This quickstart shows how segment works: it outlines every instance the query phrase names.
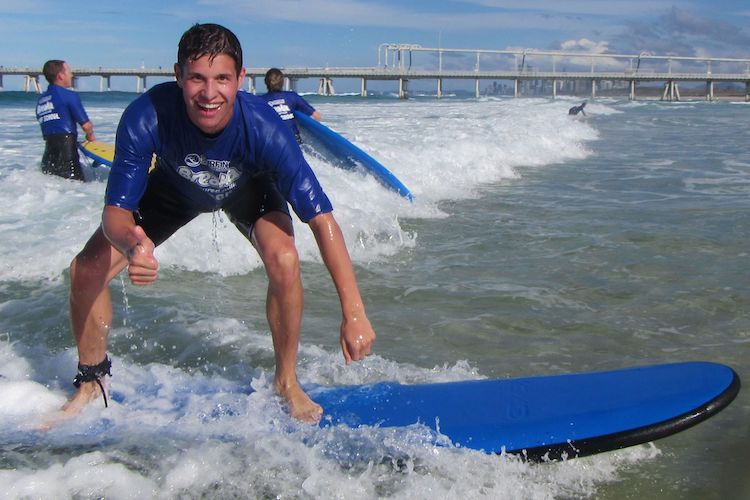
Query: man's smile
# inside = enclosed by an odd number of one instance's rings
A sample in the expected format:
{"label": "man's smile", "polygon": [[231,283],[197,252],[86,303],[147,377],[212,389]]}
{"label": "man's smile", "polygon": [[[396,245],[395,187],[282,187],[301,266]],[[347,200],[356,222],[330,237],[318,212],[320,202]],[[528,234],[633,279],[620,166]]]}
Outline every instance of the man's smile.
{"label": "man's smile", "polygon": [[216,110],[221,108],[222,104],[223,103],[198,103],[198,106],[204,109],[209,110]]}

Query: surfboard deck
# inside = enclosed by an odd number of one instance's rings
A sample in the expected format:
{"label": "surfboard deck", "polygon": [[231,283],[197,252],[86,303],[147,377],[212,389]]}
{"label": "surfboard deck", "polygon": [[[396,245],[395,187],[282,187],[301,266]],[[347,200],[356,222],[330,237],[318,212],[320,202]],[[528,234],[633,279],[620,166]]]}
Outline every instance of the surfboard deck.
{"label": "surfboard deck", "polygon": [[114,153],[115,149],[114,144],[97,141],[83,141],[78,143],[79,150],[87,157],[91,159],[96,163],[110,167],[112,166],[112,162],[114,158]]}
{"label": "surfboard deck", "polygon": [[333,160],[339,166],[349,169],[360,169],[373,176],[383,185],[411,201],[413,196],[409,189],[389,170],[371,156],[336,132],[307,115],[299,112],[294,113],[305,142],[311,143],[315,149],[321,149],[328,153],[328,158]]}
{"label": "surfboard deck", "polygon": [[[109,167],[111,167],[114,159],[115,149],[115,145],[111,143],[96,141],[83,141],[78,143],[78,147],[81,152],[96,163]],[[150,166],[150,170],[155,167],[156,160],[156,156],[154,155]]]}
{"label": "surfboard deck", "polygon": [[324,388],[318,387],[309,390],[311,397],[324,407],[323,427],[330,425],[396,427],[421,424],[446,437],[456,446],[496,453],[520,454],[530,461],[554,460],[584,456],[646,443],[684,430],[714,415],[730,404],[739,392],[740,380],[735,371],[724,365],[707,362],[685,362],[608,371],[508,379],[484,380],[412,385],[387,382],[369,385]]}

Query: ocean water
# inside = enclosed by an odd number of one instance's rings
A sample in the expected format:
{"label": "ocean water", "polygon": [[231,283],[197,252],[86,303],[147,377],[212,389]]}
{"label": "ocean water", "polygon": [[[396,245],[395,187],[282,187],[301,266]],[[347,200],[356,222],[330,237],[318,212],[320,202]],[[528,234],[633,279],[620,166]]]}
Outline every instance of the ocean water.
{"label": "ocean water", "polygon": [[[366,361],[345,367],[338,345],[339,305],[308,228],[295,223],[307,295],[298,373],[303,384],[348,384],[395,380],[408,383],[553,374],[702,359],[729,364],[746,380],[750,373],[750,107],[744,103],[593,100],[584,118],[566,116],[573,101],[562,99],[409,99],[310,96],[328,124],[387,165],[416,196],[412,204],[367,177],[310,160],[333,202],[352,255],[368,312],[379,336],[374,353]],[[85,185],[42,175],[37,167],[44,147],[33,114],[35,95],[4,91],[0,95],[0,459],[0,498],[404,498],[615,499],[750,498],[750,393],[744,390],[725,411],[691,429],[650,444],[560,463],[531,465],[511,456],[490,456],[466,449],[430,447],[419,426],[397,435],[385,429],[317,429],[290,420],[272,391],[273,351],[264,313],[266,279],[257,255],[223,215],[202,215],[156,251],[163,270],[157,285],[137,289],[119,277],[111,285],[116,318],[110,337],[112,406],[90,405],[79,418],[40,435],[33,425],[72,395],[77,358],[67,319],[68,264],[99,224],[107,171],[90,167]],[[99,139],[112,142],[120,114],[134,93],[83,93]]]}

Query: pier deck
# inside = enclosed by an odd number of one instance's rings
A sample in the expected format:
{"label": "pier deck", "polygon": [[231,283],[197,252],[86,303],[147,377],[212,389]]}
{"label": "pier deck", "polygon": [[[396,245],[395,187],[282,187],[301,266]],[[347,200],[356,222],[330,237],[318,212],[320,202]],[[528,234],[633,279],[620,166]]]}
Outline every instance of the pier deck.
{"label": "pier deck", "polygon": [[[470,80],[475,82],[475,94],[481,95],[480,82],[507,81],[512,82],[513,96],[528,95],[530,87],[538,95],[546,93],[554,96],[564,88],[586,89],[593,99],[603,84],[624,89],[631,100],[635,100],[639,84],[663,84],[662,99],[679,100],[679,83],[705,83],[706,99],[715,99],[714,85],[718,83],[745,84],[745,101],[750,101],[750,59],[710,58],[621,54],[595,54],[522,50],[439,49],[403,44],[382,44],[378,52],[378,65],[371,67],[293,67],[283,68],[287,81],[287,87],[294,89],[298,81],[311,78],[319,80],[319,93],[327,95],[334,92],[333,79],[359,79],[361,95],[366,96],[368,81],[397,81],[399,97],[408,97],[407,82],[418,80],[436,80],[436,97],[442,97],[444,82],[452,80]],[[113,76],[135,78],[135,92],[141,92],[147,89],[147,78],[173,78],[172,68],[81,68],[73,68],[76,78],[100,77],[100,91],[110,90]],[[0,67],[0,90],[5,76],[24,76],[23,91],[41,91],[41,69]],[[256,92],[256,78],[262,80],[268,68],[248,68],[244,86],[251,92]],[[450,56],[454,65],[457,58],[474,63],[471,69],[447,69],[444,60]],[[414,55],[428,55],[429,62],[418,67],[413,64]]]}

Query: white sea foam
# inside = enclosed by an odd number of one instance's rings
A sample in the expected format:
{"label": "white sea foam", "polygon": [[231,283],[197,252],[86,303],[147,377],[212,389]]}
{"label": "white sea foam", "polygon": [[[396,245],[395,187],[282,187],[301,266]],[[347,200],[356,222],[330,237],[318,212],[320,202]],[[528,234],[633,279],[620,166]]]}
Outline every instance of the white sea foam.
{"label": "white sea foam", "polygon": [[[9,342],[0,343],[0,366],[11,366],[0,379],[0,441],[30,448],[41,442],[47,448],[82,450],[66,460],[0,471],[0,488],[7,497],[56,497],[158,498],[178,496],[261,496],[329,498],[376,498],[386,496],[398,498],[479,498],[487,495],[521,499],[592,495],[600,483],[616,479],[617,471],[631,463],[651,458],[655,453],[644,447],[575,461],[537,467],[510,456],[496,456],[465,449],[432,445],[435,436],[421,425],[398,429],[329,427],[323,429],[291,421],[274,394],[269,376],[257,370],[253,379],[238,383],[219,376],[196,373],[156,363],[140,366],[115,358],[116,377],[111,384],[110,408],[93,403],[75,420],[65,421],[43,435],[33,430],[33,423],[40,421],[65,398],[54,369],[45,376],[18,358]],[[335,383],[369,382],[385,378],[434,380],[434,371],[390,363],[377,356],[347,373],[324,370],[333,365],[331,355],[315,348],[304,350],[300,377]],[[465,363],[437,369],[442,379],[464,379],[473,377]],[[54,364],[68,367],[75,359],[71,350],[61,353]],[[260,349],[271,348],[263,341],[257,342],[251,337],[246,340]],[[137,446],[126,458],[120,450]]]}
{"label": "white sea foam", "polygon": [[[319,106],[327,124],[357,144],[390,169],[416,196],[412,204],[361,173],[341,170],[314,158],[310,161],[330,197],[355,262],[377,262],[415,244],[415,235],[403,230],[400,219],[441,217],[440,201],[476,197],[482,186],[521,175],[523,168],[545,166],[590,154],[586,143],[597,138],[596,130],[584,120],[571,120],[565,112],[569,103],[528,99],[448,102],[383,102],[375,106],[361,103],[327,103]],[[43,175],[37,169],[42,147],[36,131],[29,131],[7,144],[8,140],[0,142],[0,154],[11,159],[12,166],[0,172],[3,188],[0,192],[0,203],[7,208],[0,216],[0,229],[6,237],[0,245],[0,279],[56,279],[99,224],[105,183],[103,179],[82,185]],[[225,217],[202,214],[156,252],[163,266],[224,274],[242,274],[261,265],[256,253]],[[90,113],[101,126],[97,130],[100,140],[113,140],[114,125],[121,110],[91,107]],[[317,259],[317,248],[308,228],[294,219],[300,252],[304,259]],[[4,121],[23,125],[29,116],[13,110]],[[608,106],[597,104],[597,112],[607,112]]]}

